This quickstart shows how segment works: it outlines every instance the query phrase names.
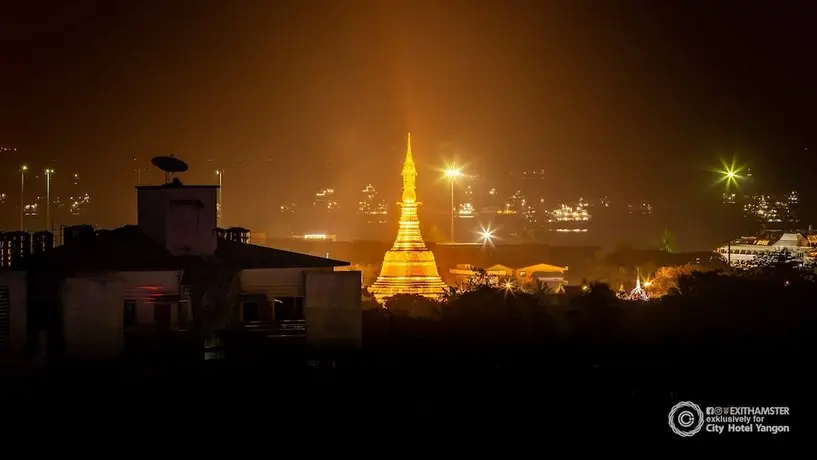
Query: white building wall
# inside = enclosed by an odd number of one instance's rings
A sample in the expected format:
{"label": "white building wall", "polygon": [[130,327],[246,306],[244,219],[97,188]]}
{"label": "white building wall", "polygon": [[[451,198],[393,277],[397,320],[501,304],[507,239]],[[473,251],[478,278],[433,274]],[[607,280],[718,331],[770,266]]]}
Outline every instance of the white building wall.
{"label": "white building wall", "polygon": [[27,283],[26,278],[27,272],[21,271],[2,271],[0,274],[0,286],[7,287],[9,296],[8,317],[8,339],[4,346],[5,350],[0,349],[0,354],[7,352],[13,354],[19,354],[24,352],[27,338]]}
{"label": "white building wall", "polygon": [[[137,325],[148,325],[154,323],[154,302],[156,297],[160,295],[179,295],[179,280],[183,273],[175,271],[144,271],[120,272],[119,275],[124,282],[123,298],[119,303],[119,308],[124,310],[124,302],[128,300],[136,302],[136,317]],[[176,321],[177,310],[172,308],[173,320]]]}
{"label": "white building wall", "polygon": [[[217,248],[217,236],[215,230],[217,226],[217,196],[218,186],[201,186],[167,187],[146,186],[137,188],[138,214],[138,227],[142,232],[164,245],[172,254],[212,255]],[[188,200],[199,201],[203,208],[184,206],[171,206],[175,202]]]}
{"label": "white building wall", "polygon": [[305,286],[306,290],[305,305],[305,312],[307,336],[309,343],[316,345],[327,345],[360,346],[362,342],[362,329],[361,276],[359,272],[350,271],[346,272],[310,272],[306,274]]}
{"label": "white building wall", "polygon": [[137,324],[144,325],[154,323],[152,296],[178,294],[178,271],[141,271],[139,272],[113,272],[82,275],[64,280],[61,290],[66,353],[75,356],[113,356],[122,351],[123,337],[124,304],[126,300],[134,300],[137,306]]}
{"label": "white building wall", "polygon": [[305,289],[305,273],[310,272],[325,272],[332,273],[333,269],[330,267],[326,268],[296,268],[274,269],[249,269],[243,270],[240,274],[241,289],[243,293],[260,294],[266,295],[271,302],[276,297],[304,297],[306,292]]}
{"label": "white building wall", "polygon": [[79,278],[71,278],[64,280],[61,289],[64,334],[67,356],[111,356],[121,352],[123,343],[123,316],[122,301],[125,282],[114,273],[109,273]]}
{"label": "white building wall", "polygon": [[800,259],[804,262],[814,261],[808,254],[815,249],[807,246],[795,246],[775,243],[774,245],[733,244],[719,247],[715,251],[723,257],[725,261],[731,261],[731,266],[748,266],[754,264],[756,257],[785,249],[789,251],[793,257]]}

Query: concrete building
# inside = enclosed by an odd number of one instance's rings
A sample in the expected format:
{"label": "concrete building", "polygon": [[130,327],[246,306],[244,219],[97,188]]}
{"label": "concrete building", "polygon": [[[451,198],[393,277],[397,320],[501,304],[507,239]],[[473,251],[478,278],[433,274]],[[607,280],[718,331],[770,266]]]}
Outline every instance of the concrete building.
{"label": "concrete building", "polygon": [[[186,186],[177,180],[164,185],[138,187],[138,224],[72,240],[66,244],[31,257],[26,272],[4,272],[0,277],[0,336],[5,330],[5,349],[74,356],[111,356],[119,354],[129,342],[140,338],[172,335],[202,342],[220,331],[264,330],[268,334],[285,326],[310,344],[359,346],[361,338],[361,273],[333,271],[349,263],[243,243],[241,238],[219,238],[216,226],[217,186]],[[8,326],[2,327],[3,311],[8,311]]]}
{"label": "concrete building", "polygon": [[813,261],[817,256],[817,235],[804,236],[799,233],[775,234],[768,235],[739,238],[714,250],[733,266],[738,267],[749,267],[753,265],[756,257],[785,249],[795,257],[804,261]]}
{"label": "concrete building", "polygon": [[[496,264],[483,270],[489,285],[498,287],[509,281],[514,282],[520,286],[527,286],[536,282],[541,286],[545,286],[558,291],[567,281],[567,268],[548,264],[537,264],[516,269],[500,264]],[[465,283],[480,273],[480,269],[471,265],[461,264],[448,271],[457,284]]]}

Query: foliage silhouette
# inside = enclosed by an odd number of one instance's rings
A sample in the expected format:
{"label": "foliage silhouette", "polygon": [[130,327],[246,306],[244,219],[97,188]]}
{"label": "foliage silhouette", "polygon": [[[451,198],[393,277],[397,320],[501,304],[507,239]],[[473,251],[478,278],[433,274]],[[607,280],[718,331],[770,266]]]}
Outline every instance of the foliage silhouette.
{"label": "foliage silhouette", "polygon": [[572,356],[594,356],[593,360],[598,361],[617,353],[632,357],[662,353],[666,358],[689,352],[708,359],[731,353],[749,358],[752,354],[774,350],[783,352],[813,349],[814,339],[810,333],[817,324],[817,315],[808,300],[817,298],[817,284],[810,268],[793,263],[788,256],[781,254],[760,265],[758,269],[737,274],[730,274],[715,270],[699,271],[692,267],[683,267],[673,272],[675,284],[667,288],[667,295],[645,302],[631,302],[619,299],[606,284],[590,283],[587,290],[570,290],[568,294],[554,294],[546,290],[504,289],[475,283],[470,290],[461,290],[439,302],[413,296],[395,297],[389,309],[371,310],[364,314],[364,332],[366,347],[429,347],[436,350],[455,349],[492,349],[522,348],[532,350],[558,350]]}

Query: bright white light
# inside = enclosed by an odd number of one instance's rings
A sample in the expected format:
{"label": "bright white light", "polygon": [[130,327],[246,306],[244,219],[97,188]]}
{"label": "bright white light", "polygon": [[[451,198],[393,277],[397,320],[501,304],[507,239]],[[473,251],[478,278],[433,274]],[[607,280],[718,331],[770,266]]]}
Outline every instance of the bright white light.
{"label": "bright white light", "polygon": [[445,176],[450,179],[454,179],[454,178],[462,176],[462,172],[461,169],[454,167],[450,167],[445,170]]}
{"label": "bright white light", "polygon": [[494,234],[495,230],[491,229],[489,225],[487,228],[483,227],[481,229],[478,233],[480,237],[480,240],[483,245],[488,244],[493,244],[493,240],[497,237]]}

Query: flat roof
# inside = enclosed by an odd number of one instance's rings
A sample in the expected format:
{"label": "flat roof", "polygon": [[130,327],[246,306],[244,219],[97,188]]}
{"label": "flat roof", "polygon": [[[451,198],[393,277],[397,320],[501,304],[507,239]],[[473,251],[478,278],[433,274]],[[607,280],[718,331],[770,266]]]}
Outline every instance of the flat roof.
{"label": "flat roof", "polygon": [[214,185],[187,185],[183,184],[181,185],[170,183],[166,184],[154,185],[137,185],[136,188],[139,189],[172,189],[195,188],[220,188],[220,186],[216,184]]}

